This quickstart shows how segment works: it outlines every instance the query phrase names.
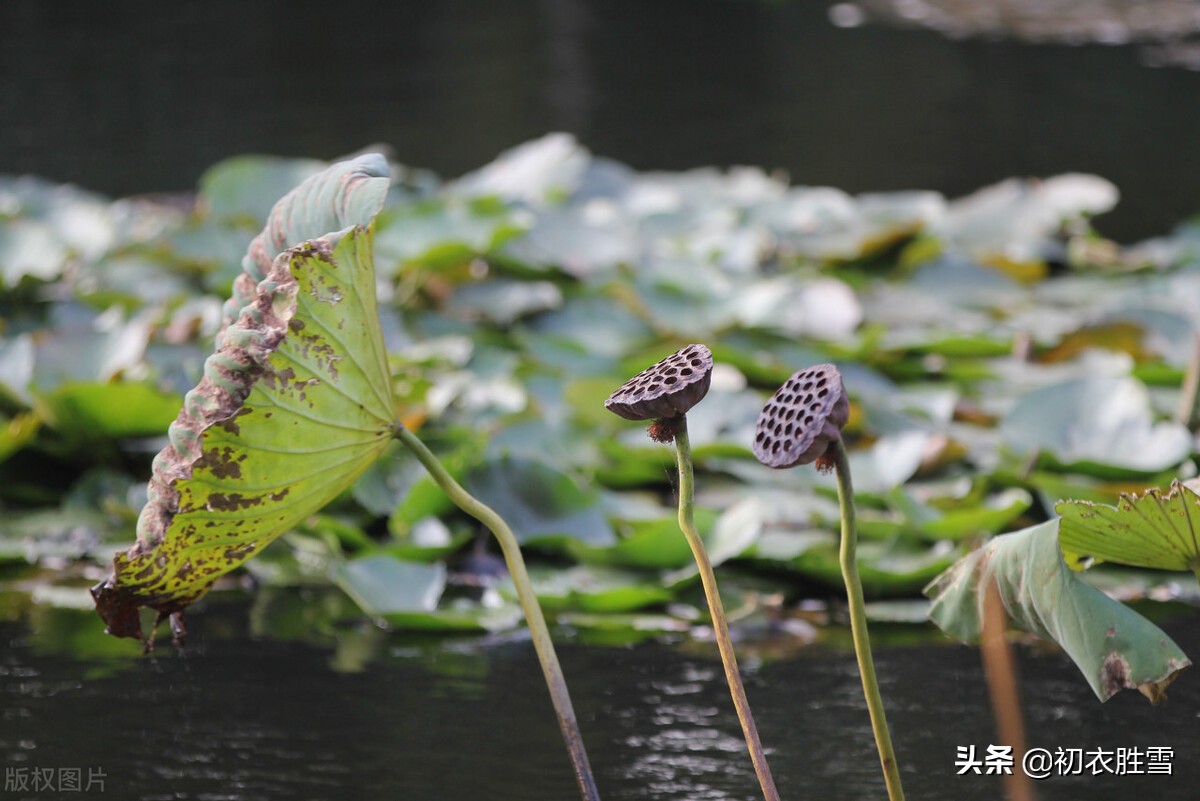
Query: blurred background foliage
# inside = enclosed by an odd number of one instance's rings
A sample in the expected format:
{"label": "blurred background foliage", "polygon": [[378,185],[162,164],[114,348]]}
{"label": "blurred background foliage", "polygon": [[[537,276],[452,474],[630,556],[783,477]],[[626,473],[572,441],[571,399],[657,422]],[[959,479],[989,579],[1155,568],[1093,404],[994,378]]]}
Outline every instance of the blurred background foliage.
{"label": "blurred background foliage", "polygon": [[[551,134],[519,146],[454,181],[399,163],[375,234],[380,307],[394,383],[405,417],[471,491],[503,514],[538,561],[534,580],[546,608],[579,630],[628,637],[682,630],[701,617],[696,574],[674,519],[672,453],[603,408],[603,401],[625,378],[689,341],[709,344],[717,362],[709,395],[689,416],[698,469],[698,520],[715,563],[727,563],[728,606],[778,627],[839,586],[832,479],[810,471],[770,472],[749,455],[750,434],[764,399],[793,371],[819,361],[838,363],[853,402],[848,432],[861,516],[864,585],[882,618],[924,619],[920,589],[987,536],[1047,519],[1059,498],[1107,499],[1195,474],[1196,441],[1180,386],[1196,351],[1200,274],[1200,228],[1186,224],[1163,237],[1124,247],[1097,234],[1089,221],[1117,204],[1117,188],[1085,173],[1005,181],[954,199],[932,191],[859,194],[799,185],[754,167],[645,173],[591,152],[568,134]],[[324,164],[307,158],[237,157],[214,164],[191,196],[114,199],[32,177],[0,180],[0,557],[49,604],[86,606],[83,587],[131,537],[151,457],[211,350],[224,299],[243,253],[276,199]],[[306,588],[329,624],[366,617],[395,628],[497,631],[520,623],[502,568],[475,524],[455,512],[415,461],[396,449],[376,464],[343,498],[290,533],[225,585]],[[1168,577],[1154,580],[1172,596],[1191,595]],[[1147,580],[1129,580],[1129,593],[1145,593]]]}

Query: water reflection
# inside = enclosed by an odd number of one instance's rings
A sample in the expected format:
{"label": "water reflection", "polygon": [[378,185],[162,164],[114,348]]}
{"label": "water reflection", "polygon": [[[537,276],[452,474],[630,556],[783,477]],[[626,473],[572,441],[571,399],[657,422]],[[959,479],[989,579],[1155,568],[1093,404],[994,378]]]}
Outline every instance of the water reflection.
{"label": "water reflection", "polygon": [[[125,799],[197,799],[428,798],[533,801],[576,797],[574,783],[532,648],[524,636],[449,640],[337,628],[338,646],[254,637],[248,623],[248,606],[225,599],[192,618],[195,647],[182,656],[168,649],[144,658],[129,641],[120,656],[82,652],[37,645],[65,641],[46,628],[99,628],[90,614],[69,609],[0,624],[0,757],[6,765],[100,767],[106,772],[106,792]],[[560,654],[605,799],[756,799],[758,788],[712,645],[603,647],[562,644]],[[882,785],[853,655],[827,637],[782,659],[746,660],[746,686],[772,767],[784,797],[838,799],[881,797]],[[1190,757],[1199,747],[1200,696],[1186,673],[1164,707],[1152,708],[1137,694],[1123,693],[1102,706],[1061,653],[1021,648],[1020,668],[1030,744],[1043,747],[1174,747],[1174,777],[1071,777],[1050,779],[1046,797],[1071,801],[1152,791],[1163,801],[1191,800],[1200,769]],[[911,797],[938,800],[1000,796],[997,777],[955,776],[956,746],[986,746],[994,736],[977,654],[934,635],[922,645],[877,645],[878,670],[907,791]],[[1165,626],[1185,650],[1200,651],[1194,620],[1180,619]],[[345,648],[355,672],[338,672]]]}

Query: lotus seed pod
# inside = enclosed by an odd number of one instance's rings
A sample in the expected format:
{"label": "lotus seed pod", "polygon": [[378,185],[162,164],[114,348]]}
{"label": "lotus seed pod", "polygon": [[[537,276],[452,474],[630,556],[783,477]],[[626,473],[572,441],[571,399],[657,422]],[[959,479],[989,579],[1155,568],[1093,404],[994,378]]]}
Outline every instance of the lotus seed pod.
{"label": "lotus seed pod", "polygon": [[630,420],[652,420],[677,417],[686,413],[707,394],[710,385],[713,363],[711,351],[703,344],[691,344],[628,380],[607,399],[604,406],[617,415]]}
{"label": "lotus seed pod", "polygon": [[840,373],[833,364],[821,364],[800,371],[792,375],[765,405],[757,421],[753,452],[760,462],[770,467],[780,469],[814,462],[824,455],[832,444],[840,440],[841,430],[849,417],[849,403]]}

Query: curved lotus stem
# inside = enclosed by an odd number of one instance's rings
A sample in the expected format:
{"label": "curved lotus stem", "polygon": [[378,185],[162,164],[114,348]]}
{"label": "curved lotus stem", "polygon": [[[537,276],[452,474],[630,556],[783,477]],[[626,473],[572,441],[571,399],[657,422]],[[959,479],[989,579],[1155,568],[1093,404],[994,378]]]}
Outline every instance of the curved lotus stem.
{"label": "curved lotus stem", "polygon": [[893,801],[903,801],[904,795],[873,662],[865,613],[863,593],[856,558],[857,537],[851,475],[841,433],[849,414],[849,401],[839,372],[833,364],[822,364],[797,372],[784,383],[765,406],[757,421],[753,450],[760,462],[774,468],[783,469],[814,462],[822,472],[835,471],[841,520],[840,566],[846,588],[852,635],[864,692],[889,797]]}
{"label": "curved lotus stem", "polygon": [[846,588],[851,624],[851,631],[864,692],[889,797],[893,801],[903,801],[904,795],[893,746],[875,671],[866,619],[864,598],[856,560],[857,537],[851,478],[845,449],[840,439],[831,445],[833,466],[836,474],[842,527],[839,560]]}
{"label": "curved lotus stem", "polygon": [[692,551],[699,570],[726,678],[756,774],[765,799],[769,801],[778,801],[779,795],[765,755],[740,674],[714,572],[703,542],[694,524],[693,516],[694,496],[694,478],[693,463],[685,416],[681,416],[675,435],[679,476],[679,524]]}
{"label": "curved lotus stem", "polygon": [[493,510],[466,491],[448,472],[432,452],[408,429],[397,423],[394,436],[413,452],[450,500],[461,509],[485,525],[494,535],[499,543],[515,586],[546,681],[582,796],[587,801],[599,801],[599,793],[583,743],[582,737],[561,667],[543,615],[526,568],[517,539],[505,521]]}
{"label": "curved lotus stem", "polygon": [[726,678],[758,780],[767,801],[778,801],[779,797],[767,762],[741,678],[714,572],[703,542],[694,524],[694,469],[687,429],[686,413],[705,396],[710,386],[713,363],[710,350],[705,345],[691,344],[635,376],[615,391],[605,403],[606,408],[624,418],[631,420],[653,420],[646,433],[655,441],[663,443],[676,442],[679,477],[679,525],[691,549],[699,570]]}

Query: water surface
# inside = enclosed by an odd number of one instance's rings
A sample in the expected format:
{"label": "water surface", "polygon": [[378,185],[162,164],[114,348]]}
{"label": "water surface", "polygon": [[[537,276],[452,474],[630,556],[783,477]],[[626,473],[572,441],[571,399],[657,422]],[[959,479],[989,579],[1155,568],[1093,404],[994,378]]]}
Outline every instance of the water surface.
{"label": "water surface", "polygon": [[[184,656],[163,647],[156,656],[138,657],[135,643],[112,640],[105,653],[82,658],[90,614],[42,610],[21,621],[0,623],[1,760],[6,767],[102,767],[106,794],[139,801],[289,799],[563,799],[578,797],[531,646],[524,637],[434,640],[366,630],[351,632],[335,648],[254,636],[243,604],[212,605],[192,616],[194,644]],[[758,792],[716,657],[706,646],[659,643],[613,648],[567,643],[560,652],[603,796],[608,799],[755,799]],[[819,644],[792,649],[790,657],[767,662],[744,656],[748,690],[780,789],[790,798],[857,799],[882,796],[882,785],[852,653]],[[1195,798],[1200,698],[1193,675],[1183,674],[1166,705],[1154,708],[1136,693],[1124,692],[1102,706],[1062,653],[1021,648],[1020,668],[1032,746],[1105,749],[1166,745],[1175,748],[1174,776],[1058,777],[1038,785],[1045,799],[1129,798],[1143,792],[1167,801]],[[977,651],[933,638],[923,645],[887,644],[911,639],[914,628],[881,630],[876,658],[908,795],[920,799],[1000,798],[996,776],[955,776],[956,746],[975,744],[981,753],[994,738]],[[1167,630],[1185,650],[1200,650],[1195,616],[1168,621]]]}

